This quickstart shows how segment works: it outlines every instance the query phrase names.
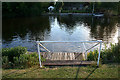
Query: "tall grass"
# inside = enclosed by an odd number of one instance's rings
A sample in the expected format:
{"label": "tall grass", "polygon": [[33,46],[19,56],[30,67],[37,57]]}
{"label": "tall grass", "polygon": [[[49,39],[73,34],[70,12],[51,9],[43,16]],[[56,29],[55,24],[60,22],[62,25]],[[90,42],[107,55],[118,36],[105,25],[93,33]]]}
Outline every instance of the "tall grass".
{"label": "tall grass", "polygon": [[[120,45],[118,44],[113,44],[115,45],[111,44],[110,48],[107,49],[105,46],[105,49],[101,51],[101,57],[100,55],[102,63],[115,62],[120,62]],[[86,55],[88,56],[87,59],[88,61],[93,60],[93,61],[97,61],[98,55],[98,50],[93,50],[95,51],[91,51]]]}

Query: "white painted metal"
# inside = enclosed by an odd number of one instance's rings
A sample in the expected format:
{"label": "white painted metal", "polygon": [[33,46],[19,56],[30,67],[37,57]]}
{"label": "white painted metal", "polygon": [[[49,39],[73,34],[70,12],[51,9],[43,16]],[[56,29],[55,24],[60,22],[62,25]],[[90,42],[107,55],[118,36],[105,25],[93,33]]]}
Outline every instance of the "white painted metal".
{"label": "white painted metal", "polygon": [[85,49],[86,50],[87,50],[85,44],[83,42],[83,45]]}
{"label": "white painted metal", "polygon": [[84,49],[85,49],[84,53],[85,55],[85,59],[87,59],[87,54],[86,49],[87,51],[85,44],[83,42]]}
{"label": "white painted metal", "polygon": [[97,66],[99,66],[100,55],[102,44],[102,42],[100,42],[99,54],[98,57]]}
{"label": "white painted metal", "polygon": [[86,50],[86,52],[98,45],[100,44],[98,42],[97,44],[93,46]]}
{"label": "white painted metal", "polygon": [[47,51],[50,52],[49,50],[40,43],[38,44],[42,47]]}
{"label": "white painted metal", "polygon": [[98,40],[96,41],[38,41],[36,42],[47,43],[85,43],[83,42],[91,43],[102,42],[102,40]]}
{"label": "white painted metal", "polygon": [[[86,51],[86,48],[84,44],[85,42],[88,43],[98,43],[99,44],[100,43],[99,53],[98,57],[97,66],[99,66],[100,54],[101,49],[102,45],[102,40],[99,40],[95,41],[37,41],[38,47],[38,51],[39,57],[40,67],[42,67],[41,62],[40,48],[39,47],[40,43],[83,43],[83,45]],[[86,54],[85,53],[86,56],[86,60],[87,58],[87,52],[85,52]],[[49,52],[48,48],[47,51]],[[43,45],[42,47],[44,47]]]}
{"label": "white painted metal", "polygon": [[41,62],[41,57],[40,52],[39,43],[37,43],[38,45],[37,44],[38,49],[39,59],[40,67],[42,67]]}

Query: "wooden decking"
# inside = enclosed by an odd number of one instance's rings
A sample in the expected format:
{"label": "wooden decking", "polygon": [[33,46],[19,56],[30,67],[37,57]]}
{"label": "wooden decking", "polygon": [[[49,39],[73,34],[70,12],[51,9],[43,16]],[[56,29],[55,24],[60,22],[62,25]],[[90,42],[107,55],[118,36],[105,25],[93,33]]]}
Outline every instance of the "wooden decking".
{"label": "wooden decking", "polygon": [[46,57],[46,61],[42,63],[42,65],[49,66],[56,66],[69,65],[87,65],[94,64],[97,62],[91,61],[85,61],[85,57],[83,53],[74,53],[60,52],[42,52],[41,54],[45,59]]}
{"label": "wooden decking", "polygon": [[44,64],[42,65],[49,66],[60,66],[67,65],[65,66],[70,65],[87,65],[96,64],[96,62],[94,61],[87,61],[73,60],[47,60],[41,64]]}
{"label": "wooden decking", "polygon": [[62,52],[44,52],[40,54],[42,55],[42,56],[48,60],[85,60],[85,57],[83,53],[77,53],[73,52],[75,53]]}

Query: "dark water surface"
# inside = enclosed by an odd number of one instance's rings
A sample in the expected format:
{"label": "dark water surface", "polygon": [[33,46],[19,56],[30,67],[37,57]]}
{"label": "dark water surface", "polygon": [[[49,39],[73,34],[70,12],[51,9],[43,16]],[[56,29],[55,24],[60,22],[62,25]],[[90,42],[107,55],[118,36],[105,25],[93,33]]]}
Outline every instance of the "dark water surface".
{"label": "dark water surface", "polygon": [[[7,19],[3,19],[2,22],[2,46],[3,48],[7,47],[24,46],[28,48],[28,51],[36,51],[37,49],[36,42],[34,42],[38,40],[45,41],[75,41],[94,40],[102,40],[106,43],[118,43],[118,25],[117,27],[118,22],[118,18],[116,17],[100,17],[102,18],[87,16],[39,16],[39,17],[21,18]],[[79,42],[79,44],[77,43],[73,45],[69,43],[63,43],[60,47],[60,45],[54,43],[54,45],[50,43],[48,44],[44,44],[46,47],[53,51],[56,50],[60,51],[68,51],[72,50],[74,53],[79,47],[83,47]],[[73,48],[68,48],[68,46],[71,47]],[[64,50],[63,50],[63,46],[64,46]],[[87,47],[87,44],[86,45]]]}

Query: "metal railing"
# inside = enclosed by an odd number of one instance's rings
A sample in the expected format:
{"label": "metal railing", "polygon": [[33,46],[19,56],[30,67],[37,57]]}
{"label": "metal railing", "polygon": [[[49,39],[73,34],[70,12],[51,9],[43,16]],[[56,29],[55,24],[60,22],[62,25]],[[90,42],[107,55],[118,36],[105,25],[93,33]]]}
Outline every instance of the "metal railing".
{"label": "metal railing", "polygon": [[[101,49],[102,45],[103,40],[102,42],[102,40],[98,40],[96,41],[37,41],[37,46],[38,50],[39,58],[40,67],[42,67],[41,60],[40,47],[40,46],[44,48],[46,51],[50,52],[47,48],[42,45],[41,43],[83,43],[84,48],[85,50],[84,55],[85,53],[85,59],[87,59],[87,51],[88,51],[96,46],[100,44],[99,53],[98,55],[97,66],[99,66],[100,54]],[[86,49],[86,47],[84,43],[98,43],[96,44],[90,48],[88,49]]]}

